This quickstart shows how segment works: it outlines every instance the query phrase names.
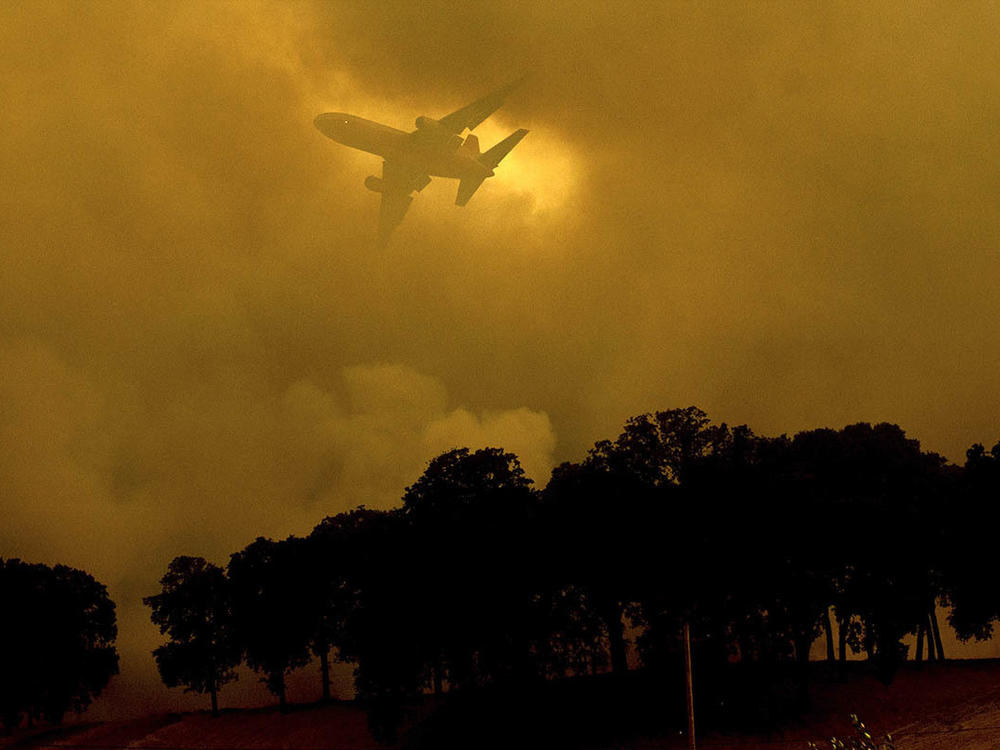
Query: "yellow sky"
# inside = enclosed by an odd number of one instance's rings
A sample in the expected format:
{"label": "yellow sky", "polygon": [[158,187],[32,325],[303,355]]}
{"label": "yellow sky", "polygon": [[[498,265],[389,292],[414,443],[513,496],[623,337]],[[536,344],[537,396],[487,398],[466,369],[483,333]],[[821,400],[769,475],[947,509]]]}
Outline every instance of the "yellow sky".
{"label": "yellow sky", "polygon": [[[221,563],[255,536],[305,533],[322,517],[361,503],[389,507],[435,453],[459,444],[499,444],[518,453],[539,485],[555,462],[576,458],[636,412],[696,404],[715,418],[771,434],[860,421],[896,421],[927,447],[959,462],[970,443],[1000,440],[1000,171],[1000,53],[996,4],[884,3],[481,3],[84,3],[41,1],[0,5],[0,501],[0,554],[81,566],[107,582],[121,608],[124,681],[156,685],[149,650],[158,638],[139,602],[176,554],[201,554]],[[418,115],[441,116],[528,70],[533,76],[479,132],[484,148],[520,126],[532,131],[463,210],[453,206],[456,182],[437,180],[422,193],[385,251],[373,248],[378,198],[362,186],[380,160],[326,140],[311,124],[319,111],[345,111],[407,129]]]}

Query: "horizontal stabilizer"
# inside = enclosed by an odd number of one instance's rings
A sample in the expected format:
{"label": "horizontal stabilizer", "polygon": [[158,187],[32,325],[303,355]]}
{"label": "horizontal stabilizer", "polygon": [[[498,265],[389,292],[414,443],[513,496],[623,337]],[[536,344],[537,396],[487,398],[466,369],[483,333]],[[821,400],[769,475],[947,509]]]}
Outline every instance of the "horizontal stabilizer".
{"label": "horizontal stabilizer", "polygon": [[523,138],[529,131],[526,129],[519,129],[484,153],[479,158],[479,162],[491,169],[495,168],[500,162]]}
{"label": "horizontal stabilizer", "polygon": [[465,206],[484,180],[486,175],[463,179],[460,182],[456,199],[456,205],[461,206]]}

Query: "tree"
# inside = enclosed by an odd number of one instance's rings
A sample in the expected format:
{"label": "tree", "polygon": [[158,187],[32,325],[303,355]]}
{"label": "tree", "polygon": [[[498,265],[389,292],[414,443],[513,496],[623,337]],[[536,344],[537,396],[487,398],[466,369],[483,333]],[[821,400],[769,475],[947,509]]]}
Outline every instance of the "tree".
{"label": "tree", "polygon": [[743,545],[737,519],[744,520],[745,506],[733,501],[746,495],[744,476],[753,459],[755,440],[749,428],[713,424],[704,412],[694,406],[634,416],[627,420],[617,440],[597,442],[581,468],[571,471],[566,466],[552,476],[556,492],[572,473],[578,474],[577,504],[592,525],[592,544],[601,544],[599,556],[607,561],[606,572],[619,571],[596,587],[607,630],[614,671],[625,669],[625,652],[621,620],[627,610],[643,628],[639,643],[644,660],[657,662],[675,649],[683,620],[695,623],[695,634],[706,634],[713,628],[720,637],[727,629],[719,606],[733,600],[729,595],[735,575],[745,577],[746,561],[730,565]]}
{"label": "tree", "polygon": [[225,684],[236,678],[235,667],[240,663],[241,655],[235,636],[231,605],[231,591],[223,569],[199,557],[180,556],[171,561],[167,572],[161,580],[162,593],[142,599],[152,609],[151,619],[171,640],[153,651],[161,678],[168,687],[186,686],[186,691],[210,694],[212,715],[218,716],[218,690]]}
{"label": "tree", "polygon": [[365,546],[366,526],[382,513],[361,507],[326,518],[316,526],[308,538],[309,563],[305,572],[309,580],[311,651],[320,658],[322,695],[324,701],[330,700],[330,655],[333,650],[337,650],[337,658],[343,660],[351,650],[349,627],[360,605],[363,581],[368,586],[365,563],[371,553]]}
{"label": "tree", "polygon": [[426,571],[414,584],[425,613],[419,628],[426,648],[425,663],[431,671],[446,671],[451,685],[471,685],[510,679],[523,683],[539,673],[532,653],[538,619],[533,596],[537,544],[532,539],[537,500],[516,456],[494,447],[471,452],[464,448],[450,451],[432,460],[421,477],[403,493],[403,514]]}
{"label": "tree", "polygon": [[[690,622],[703,650],[715,643],[713,659],[723,660],[736,653],[765,667],[776,660],[796,661],[801,701],[805,703],[810,645],[828,619],[831,604],[841,620],[842,653],[856,622],[884,681],[890,680],[901,655],[899,639],[925,621],[940,589],[937,531],[926,522],[942,494],[943,459],[923,451],[895,425],[852,425],[840,431],[816,430],[794,438],[758,438],[747,428],[713,424],[702,410],[689,407],[631,417],[616,440],[597,442],[584,463],[559,466],[545,495],[561,507],[569,529],[589,518],[590,529],[581,535],[591,558],[573,562],[574,578],[594,593],[608,631],[612,661],[617,672],[625,662],[620,633],[621,612],[628,610],[642,627],[639,646],[646,663],[659,660],[658,649],[671,655],[682,621]],[[828,628],[828,653],[833,651],[832,627]]]}
{"label": "tree", "polygon": [[946,562],[944,577],[948,601],[952,606],[949,621],[962,641],[971,639],[984,640],[992,637],[995,623],[1000,619],[1000,568],[995,557],[996,531],[1000,522],[1000,441],[988,451],[980,444],[972,445],[967,452],[965,466],[956,483],[955,502],[947,518],[946,541]]}
{"label": "tree", "polygon": [[[795,435],[794,450],[799,475],[794,489],[806,502],[804,508],[823,520],[813,524],[815,544],[824,554],[817,562],[828,584],[843,635],[865,645],[881,679],[888,684],[906,653],[900,639],[923,628],[941,590],[940,580],[942,539],[939,526],[928,523],[947,492],[947,474],[942,457],[922,451],[918,441],[908,438],[898,425],[857,423],[839,431],[819,430]],[[841,660],[845,658],[842,637]],[[861,628],[852,636],[851,627]]]}
{"label": "tree", "polygon": [[303,566],[309,564],[305,540],[294,537],[278,542],[260,537],[241,551],[232,555],[228,567],[228,575],[232,589],[232,608],[237,641],[250,667],[264,675],[262,680],[273,694],[277,696],[282,712],[287,710],[285,678],[294,669],[308,663],[314,621],[311,614],[315,606],[312,602],[308,579],[303,573]]}
{"label": "tree", "polygon": [[29,722],[38,716],[57,724],[68,710],[83,711],[118,671],[118,657],[114,644],[117,633],[114,603],[109,598],[105,587],[86,572],[61,565],[53,567],[0,558],[0,601],[4,603],[5,614],[0,624],[0,716],[7,731],[12,731],[24,717]]}
{"label": "tree", "polygon": [[[622,673],[628,669],[623,616],[628,605],[639,598],[636,569],[649,549],[644,535],[657,523],[653,517],[657,500],[650,488],[629,471],[592,460],[581,464],[565,463],[555,468],[543,495],[542,531],[546,560],[539,573],[549,579],[546,588],[554,592],[566,592],[555,601],[575,602],[588,609],[567,614],[567,625],[583,624],[595,616],[600,623],[613,673]],[[585,628],[580,634],[586,639],[576,647],[591,651],[595,644]],[[576,597],[564,596],[575,591]]]}
{"label": "tree", "polygon": [[384,511],[357,509],[341,520],[341,540],[349,559],[346,574],[354,604],[347,614],[344,640],[339,649],[339,658],[355,662],[355,690],[367,707],[370,727],[378,738],[393,738],[402,718],[402,704],[405,699],[418,693],[426,683],[427,666],[438,642],[428,626],[436,614],[424,598],[422,583],[431,570],[415,545],[408,521],[401,510]]}

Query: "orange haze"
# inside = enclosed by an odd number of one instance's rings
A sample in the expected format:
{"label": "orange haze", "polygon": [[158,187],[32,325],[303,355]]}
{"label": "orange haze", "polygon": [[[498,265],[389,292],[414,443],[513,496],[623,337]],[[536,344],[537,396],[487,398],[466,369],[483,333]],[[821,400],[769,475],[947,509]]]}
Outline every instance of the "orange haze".
{"label": "orange haze", "polygon": [[[456,445],[499,445],[516,452],[540,486],[556,462],[578,457],[636,412],[696,404],[715,418],[773,434],[864,421],[896,421],[925,446],[960,462],[969,444],[1000,439],[1000,183],[999,10],[993,3],[597,2],[382,3],[264,2],[39,2],[0,4],[0,358],[0,555],[80,566],[108,584],[120,610],[122,673],[102,703],[109,712],[194,704],[159,685],[149,652],[160,640],[141,604],[175,554],[200,554],[220,563],[255,537],[306,533],[323,517],[359,504],[390,507],[433,455]],[[361,184],[380,161],[330,142],[311,125],[319,111],[346,111],[408,129],[417,115],[441,116],[528,70],[533,75],[480,131],[484,148],[519,126],[532,131],[463,210],[453,206],[455,182],[437,181],[421,194],[386,250],[372,250],[378,198]]]}

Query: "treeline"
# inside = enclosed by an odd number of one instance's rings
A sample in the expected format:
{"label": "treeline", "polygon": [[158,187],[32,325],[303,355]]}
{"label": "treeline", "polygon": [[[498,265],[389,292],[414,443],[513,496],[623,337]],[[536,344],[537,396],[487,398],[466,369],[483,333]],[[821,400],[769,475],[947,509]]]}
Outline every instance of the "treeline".
{"label": "treeline", "polygon": [[[389,726],[406,696],[491,686],[529,686],[565,676],[628,672],[636,657],[645,671],[677,669],[682,623],[690,624],[703,687],[715,671],[737,666],[753,676],[747,693],[770,700],[776,684],[792,680],[791,702],[801,707],[808,698],[809,652],[815,638],[825,636],[827,659],[843,666],[849,652],[864,653],[887,685],[905,658],[943,657],[935,604],[951,604],[950,621],[961,638],[988,638],[1000,612],[994,544],[1000,476],[1000,443],[989,452],[973,445],[964,467],[950,465],[890,424],[860,424],[772,438],[757,436],[747,427],[713,423],[695,407],[634,416],[616,439],[598,442],[580,462],[560,464],[543,490],[535,490],[514,455],[497,448],[452,450],[432,460],[421,477],[404,491],[400,508],[382,511],[360,508],[324,519],[307,538],[258,539],[232,557],[225,571],[199,558],[180,557],[171,562],[161,593],[145,600],[169,641],[154,652],[164,682],[210,694],[216,711],[216,693],[245,659],[285,707],[285,676],[315,657],[321,661],[322,695],[328,699],[330,659],[354,663],[356,691]],[[916,634],[916,650],[909,654],[903,638]]]}
{"label": "treeline", "polygon": [[118,671],[118,656],[114,645],[117,634],[115,608],[104,586],[87,573],[60,564],[54,567],[0,558],[0,704],[0,720],[7,735],[23,724],[30,725],[39,719],[58,724],[67,711],[83,711]]}

